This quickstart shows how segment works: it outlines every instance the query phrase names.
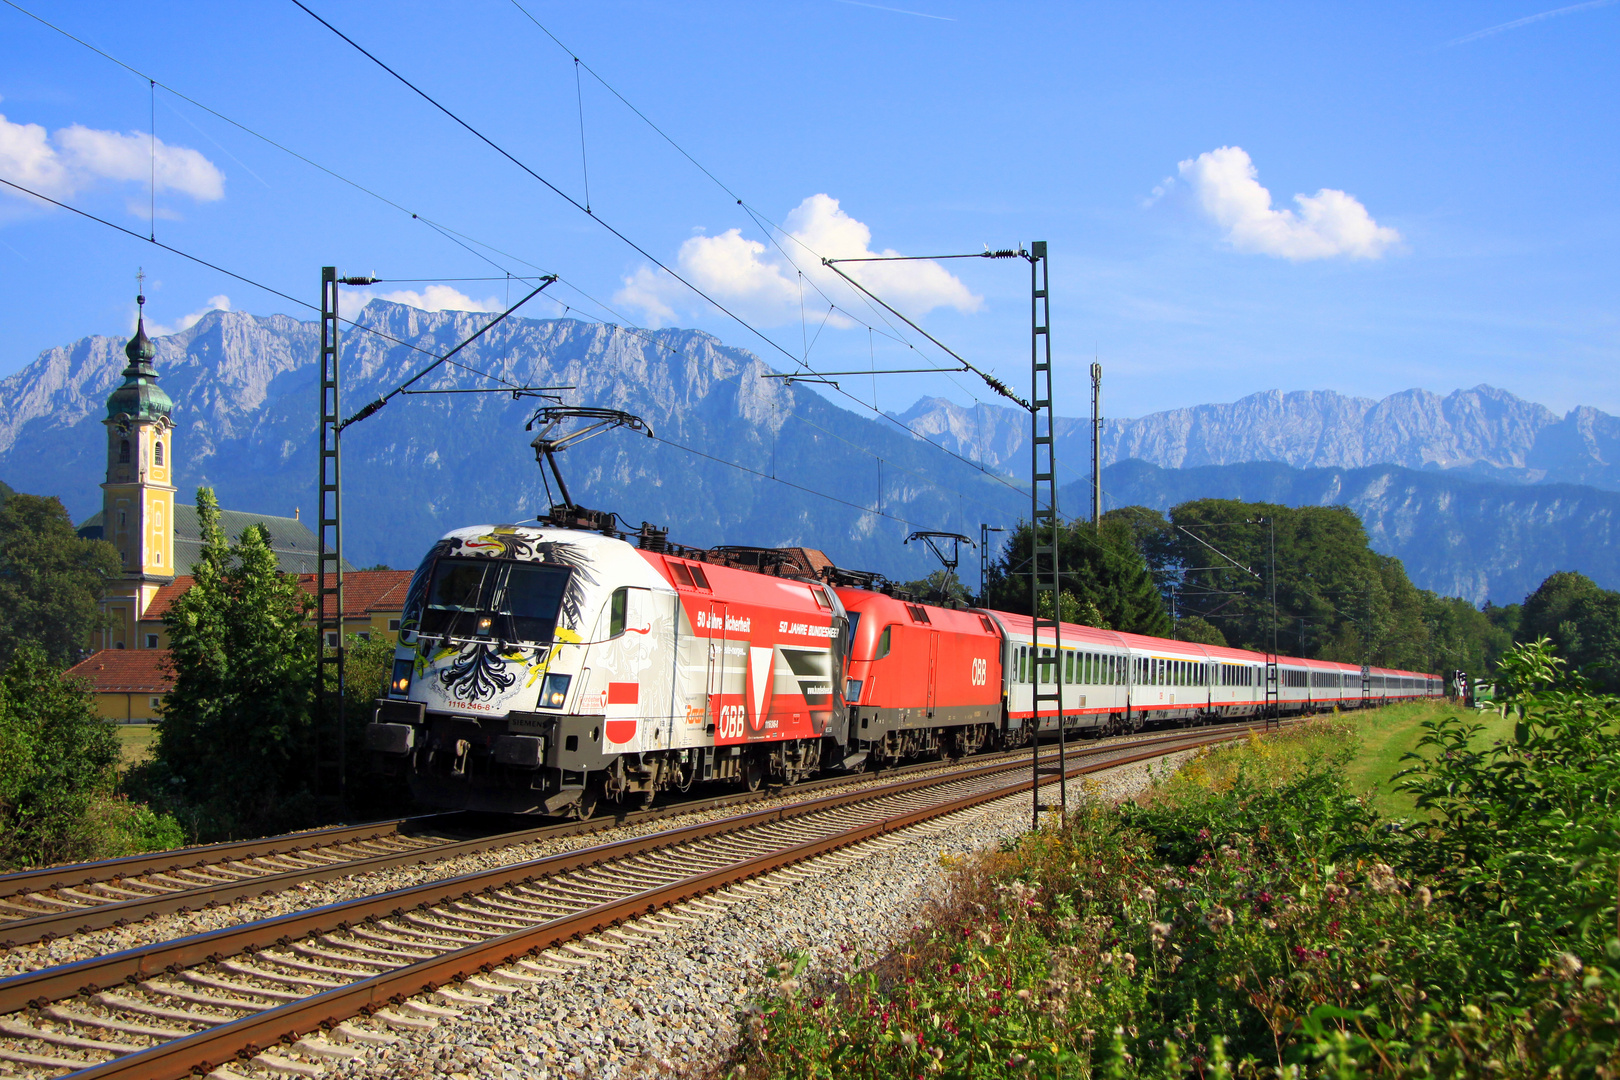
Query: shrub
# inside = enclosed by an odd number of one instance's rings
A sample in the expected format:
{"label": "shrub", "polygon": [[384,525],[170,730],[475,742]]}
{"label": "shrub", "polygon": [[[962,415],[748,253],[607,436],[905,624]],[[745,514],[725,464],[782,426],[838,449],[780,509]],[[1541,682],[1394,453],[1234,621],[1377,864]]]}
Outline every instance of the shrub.
{"label": "shrub", "polygon": [[1499,678],[1520,724],[1511,743],[1476,752],[1477,726],[1455,717],[1432,722],[1406,781],[1426,817],[1414,825],[1384,822],[1347,787],[1344,752],[1321,752],[1322,734],[1294,736],[1297,755],[1280,760],[1274,741],[1252,743],[1160,787],[1143,805],[1086,805],[1064,825],[1049,827],[952,869],[947,890],[920,927],[874,963],[855,963],[807,982],[796,964],[756,1003],[734,1061],[752,1076],[811,1077],[1311,1077],[1612,1076],[1620,1072],[1620,950],[1614,899],[1620,852],[1616,815],[1616,705],[1566,678],[1542,642],[1510,653]]}
{"label": "shrub", "polygon": [[103,858],[179,844],[181,835],[177,823],[137,804],[130,804],[115,795],[119,749],[113,723],[97,716],[88,688],[80,682],[64,680],[61,668],[51,663],[39,647],[26,643],[18,648],[0,680],[0,865],[13,869],[67,861]]}

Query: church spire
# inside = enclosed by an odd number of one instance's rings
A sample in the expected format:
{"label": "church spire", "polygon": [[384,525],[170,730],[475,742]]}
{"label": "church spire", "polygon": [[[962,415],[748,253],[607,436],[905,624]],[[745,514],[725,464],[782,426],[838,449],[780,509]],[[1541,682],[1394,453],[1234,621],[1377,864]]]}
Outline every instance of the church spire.
{"label": "church spire", "polygon": [[[124,381],[110,396],[107,402],[109,419],[118,419],[120,415],[132,419],[147,419],[170,415],[173,403],[164,390],[157,385],[158,376],[152,364],[156,351],[144,328],[144,291],[137,296],[139,314],[136,332],[128,341],[124,350],[128,363],[122,373]],[[136,277],[144,284],[143,272]]]}

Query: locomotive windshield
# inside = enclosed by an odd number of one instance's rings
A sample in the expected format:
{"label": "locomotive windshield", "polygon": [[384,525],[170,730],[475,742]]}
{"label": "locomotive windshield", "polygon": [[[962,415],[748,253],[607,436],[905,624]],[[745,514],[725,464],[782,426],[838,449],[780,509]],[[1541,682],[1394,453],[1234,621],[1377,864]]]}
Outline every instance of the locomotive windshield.
{"label": "locomotive windshield", "polygon": [[489,559],[445,559],[435,565],[421,618],[420,633],[430,636],[481,638],[544,643],[552,641],[570,569],[563,567]]}

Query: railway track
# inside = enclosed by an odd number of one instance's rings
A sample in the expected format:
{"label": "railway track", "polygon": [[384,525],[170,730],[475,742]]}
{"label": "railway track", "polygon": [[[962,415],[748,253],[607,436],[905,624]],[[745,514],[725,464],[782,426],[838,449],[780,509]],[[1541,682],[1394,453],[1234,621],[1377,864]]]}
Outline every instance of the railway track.
{"label": "railway track", "polygon": [[[466,838],[445,835],[464,815],[429,815],[49,868],[0,876],[0,946],[10,947],[135,923],[152,916],[194,911],[336,878],[434,862],[546,840],[585,835],[614,828],[854,784],[883,782],[898,776],[947,770],[948,764],[932,760],[872,774],[828,777],[782,788],[693,799],[581,822],[563,822]],[[1116,745],[1138,746],[1187,738],[1189,732],[1177,731],[1070,746],[1072,755],[1096,754]],[[1028,750],[976,756],[960,764],[965,768],[1028,757]],[[1203,733],[1249,729],[1253,722],[1198,729]]]}
{"label": "railway track", "polygon": [[[814,868],[797,865],[811,860],[859,858],[861,848],[903,830],[923,828],[1029,788],[1027,757],[919,779],[897,779],[788,806],[774,807],[236,926],[0,980],[0,1061],[10,1072],[39,1076],[176,1078],[211,1070],[223,1080],[250,1068],[238,1059],[283,1075],[319,1075],[323,1062],[349,1058],[471,1006],[480,1005],[739,904],[757,903]],[[1067,775],[1076,776],[1237,737],[1241,728],[1102,746],[1078,754]]]}

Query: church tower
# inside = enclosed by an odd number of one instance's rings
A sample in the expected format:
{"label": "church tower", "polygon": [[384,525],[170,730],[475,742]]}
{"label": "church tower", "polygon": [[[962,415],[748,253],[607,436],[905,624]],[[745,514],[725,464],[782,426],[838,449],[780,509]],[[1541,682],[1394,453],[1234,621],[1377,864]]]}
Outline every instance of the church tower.
{"label": "church tower", "polygon": [[[102,604],[111,618],[102,648],[142,648],[149,643],[136,640],[137,623],[160,587],[174,579],[174,447],[171,399],[157,383],[158,376],[152,365],[156,348],[145,333],[143,315],[125,349],[128,364],[122,373],[124,382],[109,395],[105,425],[108,431],[106,480],[103,484],[103,537],[118,549],[123,569],[122,578],[110,584]],[[137,298],[143,310],[144,294]]]}

